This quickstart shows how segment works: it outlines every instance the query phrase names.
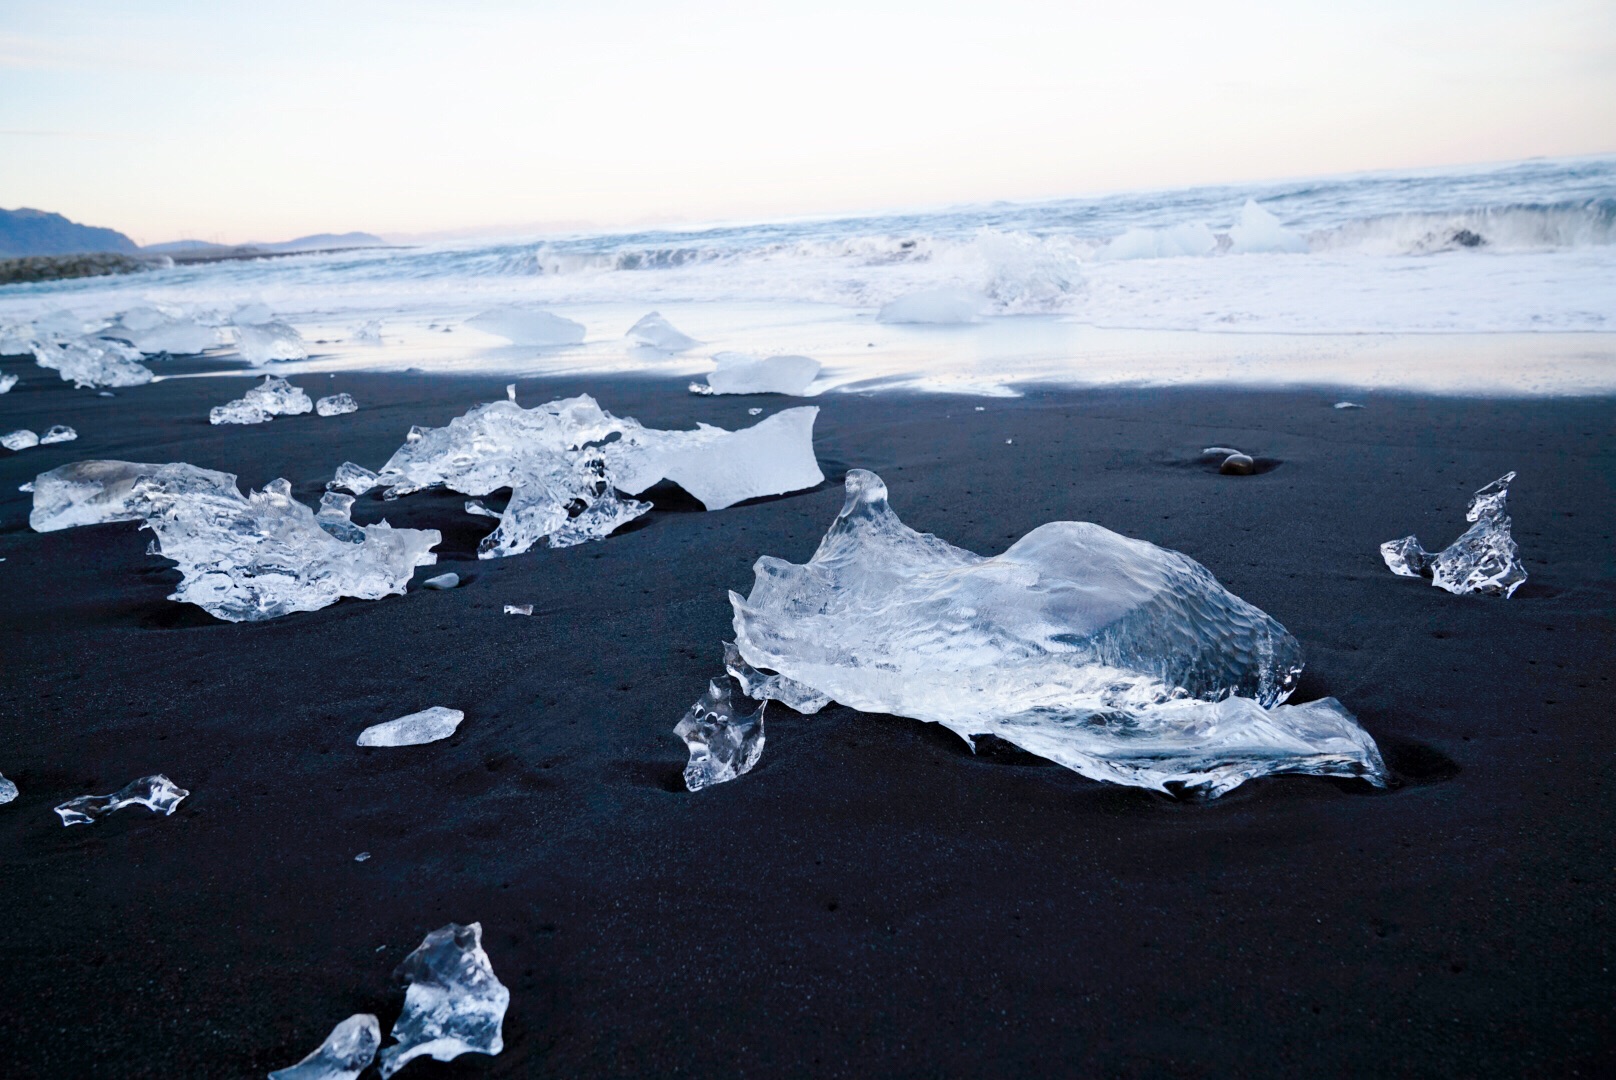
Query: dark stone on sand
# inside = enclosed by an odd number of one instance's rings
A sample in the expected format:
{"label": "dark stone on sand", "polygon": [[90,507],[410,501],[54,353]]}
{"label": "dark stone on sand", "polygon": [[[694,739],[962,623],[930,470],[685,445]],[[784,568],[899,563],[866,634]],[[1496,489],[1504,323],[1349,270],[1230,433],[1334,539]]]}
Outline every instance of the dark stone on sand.
{"label": "dark stone on sand", "polygon": [[1236,453],[1228,456],[1224,459],[1219,468],[1220,473],[1227,475],[1250,475],[1255,472],[1256,464],[1253,458],[1243,453]]}

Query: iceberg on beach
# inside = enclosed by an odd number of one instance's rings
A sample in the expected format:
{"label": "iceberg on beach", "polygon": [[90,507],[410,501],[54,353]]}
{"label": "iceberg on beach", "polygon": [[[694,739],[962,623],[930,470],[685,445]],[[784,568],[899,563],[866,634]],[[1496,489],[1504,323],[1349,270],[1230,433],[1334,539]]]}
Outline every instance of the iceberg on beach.
{"label": "iceberg on beach", "polygon": [[1307,240],[1299,234],[1284,228],[1275,215],[1248,198],[1242,210],[1240,221],[1230,229],[1230,254],[1265,253],[1305,253],[1309,250]]}
{"label": "iceberg on beach", "polygon": [[625,336],[631,339],[637,344],[669,353],[680,352],[699,344],[697,340],[676,329],[658,312],[653,311],[640,319],[628,330]]}
{"label": "iceberg on beach", "polygon": [[1511,534],[1511,521],[1506,512],[1507,488],[1517,475],[1513,470],[1476,492],[1465,515],[1472,526],[1448,547],[1435,554],[1425,551],[1413,535],[1382,544],[1380,549],[1384,562],[1397,575],[1411,577],[1430,576],[1433,585],[1455,594],[1476,593],[1509,597],[1528,579]]}
{"label": "iceberg on beach", "polygon": [[355,1080],[373,1061],[381,1041],[379,1019],[373,1014],[355,1014],[338,1024],[319,1047],[295,1065],[269,1073],[269,1080]]}
{"label": "iceberg on beach", "polygon": [[771,393],[801,397],[821,370],[821,363],[806,356],[778,355],[760,359],[746,354],[734,352],[720,352],[712,357],[718,368],[709,374],[706,385],[691,383],[690,392],[702,394],[748,394]]}
{"label": "iceberg on beach", "polygon": [[382,1049],[379,1060],[380,1075],[388,1078],[414,1058],[424,1055],[447,1062],[467,1052],[497,1055],[503,1050],[502,1024],[511,994],[495,975],[481,943],[482,926],[475,922],[465,925],[450,923],[428,934],[421,945],[401,962],[395,976],[408,984],[403,1010],[390,1032],[398,1044]]}
{"label": "iceberg on beach", "polygon": [[807,565],[761,557],[750,597],[733,594],[735,663],[750,691],[805,709],[828,699],[865,712],[894,714],[942,724],[966,739],[988,733],[1094,779],[1166,791],[1179,787],[1215,797],[1254,777],[1284,773],[1359,777],[1382,786],[1386,771],[1373,740],[1335,699],[1285,706],[1303,667],[1300,646],[1277,621],[1224,589],[1206,569],[1184,555],[1083,522],[1054,522],[1035,529],[998,556],[987,559],[906,527],[889,508],[885,484],[873,473],[857,469],[848,473],[846,504]]}
{"label": "iceberg on beach", "polygon": [[938,288],[910,293],[893,300],[882,307],[877,314],[877,321],[882,323],[955,325],[979,322],[983,298],[960,288]]}
{"label": "iceberg on beach", "polygon": [[314,405],[306,392],[278,376],[266,375],[263,383],[248,390],[243,397],[212,409],[209,418],[211,424],[254,424],[267,421],[275,416],[304,414],[314,410]]}
{"label": "iceberg on beach", "polygon": [[732,780],[750,771],[760,757],[765,744],[764,717],[767,701],[751,716],[737,715],[728,686],[715,679],[701,698],[693,704],[675,728],[673,733],[686,743],[690,758],[683,774],[688,791],[694,792],[710,786]]}
{"label": "iceberg on beach", "polygon": [[1217,238],[1203,222],[1193,222],[1160,229],[1133,227],[1111,241],[1096,253],[1096,258],[1102,260],[1151,259],[1184,256],[1205,256],[1214,253],[1218,246]]}
{"label": "iceberg on beach", "polygon": [[138,350],[121,342],[98,339],[77,339],[65,341],[36,342],[31,349],[39,367],[56,370],[63,380],[73,382],[76,388],[122,387],[148,384],[154,377],[150,369],[139,363],[141,355]]}
{"label": "iceberg on beach", "polygon": [[506,338],[513,344],[523,346],[554,347],[582,343],[587,329],[581,324],[556,315],[537,307],[506,305],[487,310],[467,320],[465,325],[490,334]]}
{"label": "iceberg on beach", "polygon": [[[181,463],[158,465],[113,461],[87,461],[61,467],[36,477],[31,525],[40,533],[83,524],[139,518],[157,535],[157,553],[177,563],[183,580],[169,599],[196,604],[223,621],[257,621],[328,606],[345,595],[369,600],[404,593],[416,567],[437,562],[430,549],[442,540],[437,530],[394,529],[385,522],[358,528],[346,519],[347,505],[323,506],[321,516],[291,497],[290,483],[280,478],[243,497],[233,476]],[[344,525],[358,531],[356,540],[339,538]]]}
{"label": "iceberg on beach", "polygon": [[171,816],[180,802],[189,795],[188,791],[178,787],[165,775],[157,774],[136,779],[114,794],[102,796],[86,795],[68,801],[54,808],[65,826],[91,823],[103,816],[132,805],[139,805],[166,816]]}
{"label": "iceberg on beach", "polygon": [[394,747],[420,745],[442,740],[454,734],[465,715],[463,711],[440,706],[434,707],[365,728],[358,737],[356,745],[363,746]]}

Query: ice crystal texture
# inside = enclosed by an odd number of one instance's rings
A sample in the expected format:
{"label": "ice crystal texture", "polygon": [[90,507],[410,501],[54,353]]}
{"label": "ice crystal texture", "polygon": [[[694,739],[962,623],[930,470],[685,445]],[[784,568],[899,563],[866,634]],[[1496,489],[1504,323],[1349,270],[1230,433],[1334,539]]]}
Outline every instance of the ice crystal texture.
{"label": "ice crystal texture", "polygon": [[401,962],[396,975],[408,983],[404,1008],[391,1033],[398,1043],[381,1050],[379,1061],[381,1077],[388,1077],[422,1054],[446,1062],[468,1052],[496,1055],[503,1051],[502,1022],[509,1003],[509,991],[496,977],[481,943],[482,926],[475,922],[464,926],[452,923],[428,934],[421,945]]}
{"label": "ice crystal texture", "polygon": [[698,341],[675,328],[660,313],[653,311],[636,322],[625,335],[638,344],[670,353],[683,351],[697,345]]}
{"label": "ice crystal texture", "polygon": [[442,540],[437,530],[394,529],[385,522],[348,530],[347,504],[323,503],[321,516],[291,497],[290,484],[281,478],[243,497],[232,476],[181,463],[158,466],[124,462],[92,461],[66,466],[37,477],[30,525],[42,532],[78,525],[139,518],[157,535],[157,553],[176,562],[183,581],[169,599],[196,604],[225,621],[259,621],[298,611],[318,610],[345,596],[369,599],[404,593],[416,567],[437,562],[430,549]]}
{"label": "ice crystal texture", "polygon": [[743,353],[723,352],[712,357],[718,368],[708,375],[706,384],[690,384],[691,392],[706,394],[753,394],[770,393],[795,396],[802,396],[822,368],[819,362],[806,356],[786,355],[773,356],[761,359]]}
{"label": "ice crystal texture", "polygon": [[391,747],[421,745],[450,737],[464,719],[464,711],[437,706],[363,729],[355,745]]}
{"label": "ice crystal texture", "polygon": [[322,397],[316,402],[315,409],[318,415],[322,417],[328,417],[347,414],[358,411],[358,404],[350,394],[345,392]]}
{"label": "ice crystal texture", "polygon": [[158,774],[136,779],[114,794],[101,796],[87,795],[70,800],[54,808],[65,826],[91,823],[103,816],[128,806],[139,805],[166,816],[172,815],[181,800],[188,796],[188,791],[178,787],[165,775]]}
{"label": "ice crystal texture", "polygon": [[868,712],[896,714],[942,724],[965,738],[989,733],[1095,779],[1164,790],[1176,785],[1216,796],[1256,776],[1281,773],[1357,776],[1383,784],[1384,766],[1373,742],[1334,698],[1284,707],[1303,666],[1299,644],[1273,618],[1226,591],[1206,569],[1184,555],[1083,522],[1054,522],[1030,532],[1001,555],[986,559],[904,526],[888,506],[886,487],[875,474],[855,469],[847,475],[845,505],[809,563],[797,566],[769,556],[758,560],[751,596],[731,595],[738,662],[751,669],[764,697],[810,694]]}
{"label": "ice crystal texture", "polygon": [[210,424],[251,424],[263,422],[275,416],[304,414],[313,410],[314,406],[306,391],[277,376],[265,376],[264,382],[248,390],[243,397],[210,410]]}
{"label": "ice crystal texture", "polygon": [[154,376],[150,369],[139,363],[141,354],[137,349],[117,341],[79,339],[61,342],[49,341],[34,344],[32,351],[39,366],[57,371],[63,380],[73,382],[76,388],[119,387],[140,385],[151,382]]}
{"label": "ice crystal texture", "polygon": [[0,437],[0,446],[15,452],[39,445],[40,439],[36,433],[28,429],[18,429]]}
{"label": "ice crystal texture", "polygon": [[19,793],[18,789],[13,782],[0,775],[0,804],[8,803],[16,799]]}
{"label": "ice crystal texture", "polygon": [[69,426],[63,425],[54,425],[40,436],[38,441],[40,445],[46,445],[76,440],[78,436],[76,430]]}
{"label": "ice crystal texture", "polygon": [[295,1065],[269,1073],[269,1080],[354,1080],[373,1062],[381,1041],[379,1020],[373,1014],[355,1014],[338,1024],[319,1047]]}
{"label": "ice crystal texture", "polygon": [[493,335],[506,338],[513,344],[524,346],[553,347],[582,343],[586,330],[582,324],[553,314],[540,308],[509,305],[485,311],[467,321],[466,325]]}
{"label": "ice crystal texture", "polygon": [[1475,493],[1465,516],[1472,526],[1444,550],[1434,554],[1424,550],[1414,535],[1381,544],[1380,551],[1388,567],[1399,576],[1430,577],[1433,585],[1455,594],[1478,593],[1508,597],[1528,578],[1511,534],[1511,521],[1506,512],[1507,487],[1517,475],[1513,470]]}
{"label": "ice crystal texture", "polygon": [[252,323],[241,322],[242,316],[238,313],[235,329],[237,353],[247,362],[257,364],[276,361],[300,360],[307,357],[307,347],[298,331],[286,323],[274,320]]}
{"label": "ice crystal texture", "polygon": [[687,788],[692,792],[737,778],[750,770],[760,758],[765,744],[764,715],[767,701],[751,716],[738,715],[726,681],[714,680],[700,699],[694,703],[673,731],[687,746],[690,757],[683,774]]}
{"label": "ice crystal texture", "polygon": [[377,473],[351,462],[344,462],[336,471],[333,480],[328,483],[328,488],[343,488],[357,495],[363,495],[374,487],[377,481]]}

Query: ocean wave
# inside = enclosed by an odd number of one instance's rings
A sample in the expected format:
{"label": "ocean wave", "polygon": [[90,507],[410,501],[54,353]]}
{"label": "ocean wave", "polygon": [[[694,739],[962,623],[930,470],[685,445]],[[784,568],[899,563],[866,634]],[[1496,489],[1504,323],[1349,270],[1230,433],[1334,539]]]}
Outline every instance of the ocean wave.
{"label": "ocean wave", "polygon": [[1508,252],[1550,251],[1616,244],[1616,197],[1544,205],[1520,204],[1493,206],[1447,213],[1409,212],[1381,215],[1310,233],[1307,238],[1311,251],[1352,250],[1367,254],[1412,255],[1479,249]]}

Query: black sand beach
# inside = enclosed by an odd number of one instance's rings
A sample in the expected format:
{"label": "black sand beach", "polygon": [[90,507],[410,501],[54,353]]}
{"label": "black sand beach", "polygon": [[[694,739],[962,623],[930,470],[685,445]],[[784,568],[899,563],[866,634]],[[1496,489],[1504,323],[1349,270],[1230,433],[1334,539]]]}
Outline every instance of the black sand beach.
{"label": "black sand beach", "polygon": [[[438,925],[481,920],[494,970],[512,991],[503,1055],[411,1064],[405,1076],[1020,1076],[1609,1075],[1616,1071],[1612,1018],[1612,678],[1616,671],[1616,411],[1611,400],[1466,400],[1308,390],[1037,390],[1017,400],[842,394],[821,397],[816,446],[829,482],[817,490],[710,513],[672,489],[637,526],[597,544],[478,563],[474,544],[489,529],[450,492],[358,501],[355,519],[443,530],[439,564],[466,584],[236,626],[164,599],[178,578],[132,523],[34,534],[19,483],[86,457],[183,462],[234,472],[251,487],[284,475],[308,502],[345,458],[378,468],[412,424],[436,425],[502,393],[506,379],[347,374],[293,378],[316,395],[346,389],[362,404],[357,415],[210,428],[206,410],[241,393],[247,379],[174,379],[100,398],[13,357],[22,384],[0,399],[0,431],[72,424],[78,441],[0,455],[0,769],[22,792],[0,815],[0,1077],[251,1077],[297,1061],[354,1011],[398,1016],[393,966]],[[747,591],[758,555],[806,560],[841,504],[840,475],[855,465],[880,473],[904,522],[989,554],[1050,519],[1084,519],[1188,553],[1298,636],[1310,661],[1297,701],[1337,695],[1378,741],[1399,782],[1390,790],[1315,778],[1262,779],[1210,804],[1102,785],[1008,748],[976,754],[939,727],[833,707],[807,718],[771,706],[763,761],[738,782],[686,794],[674,724],[720,668],[732,588]],[[1510,507],[1530,580],[1511,600],[1455,597],[1385,570],[1376,545],[1414,531],[1431,548],[1457,537],[1470,492],[1514,468]],[[691,397],[680,382],[585,377],[519,380],[525,405],[581,391],[652,426],[743,425],[794,400]],[[131,808],[89,827],[62,828],[50,807],[160,771],[193,793],[169,819]],[[452,740],[404,750],[356,748],[362,727],[438,703],[467,711]],[[1191,463],[1199,448],[1217,443],[1281,462],[1263,475],[1225,478]],[[502,615],[504,603],[531,603],[532,619]]]}

